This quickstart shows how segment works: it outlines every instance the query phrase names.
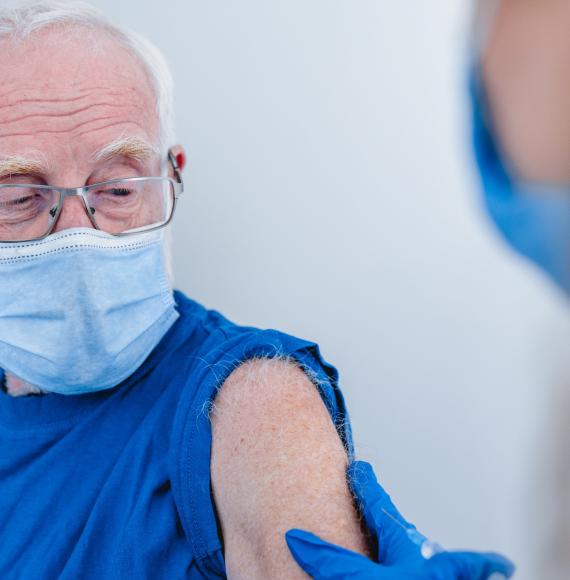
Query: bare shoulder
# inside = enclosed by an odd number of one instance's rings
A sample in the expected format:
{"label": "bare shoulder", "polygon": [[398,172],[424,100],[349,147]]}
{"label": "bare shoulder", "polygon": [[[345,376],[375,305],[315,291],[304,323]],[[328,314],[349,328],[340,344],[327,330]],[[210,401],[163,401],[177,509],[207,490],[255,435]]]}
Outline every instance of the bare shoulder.
{"label": "bare shoulder", "polygon": [[228,575],[235,578],[280,577],[286,578],[305,577],[290,556],[284,538],[285,531],[293,527],[307,529],[329,540],[362,553],[366,553],[366,544],[346,481],[347,456],[330,416],[315,385],[295,363],[289,360],[260,359],[245,362],[229,376],[215,400],[212,415],[213,438],[211,471],[215,502],[221,522]]}

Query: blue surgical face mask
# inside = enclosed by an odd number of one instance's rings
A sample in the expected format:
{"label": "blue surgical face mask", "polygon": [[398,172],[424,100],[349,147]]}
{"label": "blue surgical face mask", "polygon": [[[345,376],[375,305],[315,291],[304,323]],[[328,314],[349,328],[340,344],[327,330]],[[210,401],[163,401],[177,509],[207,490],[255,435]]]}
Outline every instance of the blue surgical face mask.
{"label": "blue surgical face mask", "polygon": [[63,394],[77,394],[112,388],[132,374],[143,362],[178,317],[171,288],[166,278],[163,251],[163,230],[125,237],[114,237],[104,232],[88,228],[73,228],[49,236],[39,241],[0,245],[0,367],[45,391]]}
{"label": "blue surgical face mask", "polygon": [[490,216],[507,242],[520,254],[529,259],[545,271],[570,298],[570,186],[551,186],[529,183],[516,178],[515,171],[507,169],[506,163],[491,129],[492,125],[484,97],[481,81],[475,71],[471,78],[471,94],[473,106],[473,138],[478,166],[481,177],[486,207]]}

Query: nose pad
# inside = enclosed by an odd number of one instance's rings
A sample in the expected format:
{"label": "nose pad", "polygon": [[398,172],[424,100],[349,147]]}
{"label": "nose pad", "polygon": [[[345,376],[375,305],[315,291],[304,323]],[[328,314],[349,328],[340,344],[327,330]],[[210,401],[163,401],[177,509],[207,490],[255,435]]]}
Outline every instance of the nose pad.
{"label": "nose pad", "polygon": [[58,206],[56,205],[50,209],[48,213],[49,215],[49,226],[50,230],[53,223],[57,216],[57,214]]}
{"label": "nose pad", "polygon": [[[66,197],[63,202],[62,208],[56,225],[53,232],[56,232],[75,227],[85,227],[94,228],[93,224],[90,220],[84,203],[81,197],[74,196],[72,197]],[[50,211],[51,218],[54,219],[57,209],[53,207]]]}

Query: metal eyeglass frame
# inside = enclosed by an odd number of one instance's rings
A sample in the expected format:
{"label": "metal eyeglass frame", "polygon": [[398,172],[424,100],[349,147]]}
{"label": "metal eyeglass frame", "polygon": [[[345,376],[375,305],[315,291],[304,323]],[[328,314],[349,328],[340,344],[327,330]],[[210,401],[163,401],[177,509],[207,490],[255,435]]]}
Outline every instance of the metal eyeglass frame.
{"label": "metal eyeglass frame", "polygon": [[[52,217],[52,223],[46,233],[41,236],[29,239],[21,240],[12,240],[6,241],[0,240],[0,244],[20,243],[24,242],[37,241],[44,239],[53,231],[63,207],[63,204],[66,197],[72,197],[76,196],[81,198],[86,212],[93,227],[99,231],[103,231],[97,224],[93,215],[90,210],[85,194],[92,189],[106,185],[116,183],[133,182],[153,180],[167,180],[172,184],[173,198],[172,208],[168,218],[165,222],[157,226],[144,230],[114,234],[109,234],[118,237],[122,237],[132,235],[138,235],[165,227],[171,222],[176,208],[177,201],[183,192],[184,188],[180,168],[173,153],[170,149],[168,152],[168,159],[172,165],[175,179],[168,177],[146,177],[120,178],[74,188],[67,188],[55,187],[48,185],[26,184],[20,185],[58,192],[59,196],[56,213]],[[0,184],[0,189],[14,187],[14,185],[8,184]]]}

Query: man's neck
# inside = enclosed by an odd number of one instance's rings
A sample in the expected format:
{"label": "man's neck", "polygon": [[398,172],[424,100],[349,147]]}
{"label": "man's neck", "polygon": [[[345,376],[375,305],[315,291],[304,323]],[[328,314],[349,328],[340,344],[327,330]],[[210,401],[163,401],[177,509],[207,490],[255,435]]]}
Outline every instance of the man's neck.
{"label": "man's neck", "polygon": [[44,393],[38,388],[20,379],[13,375],[6,373],[5,376],[5,385],[7,393],[11,396],[17,397],[35,394],[40,394]]}

